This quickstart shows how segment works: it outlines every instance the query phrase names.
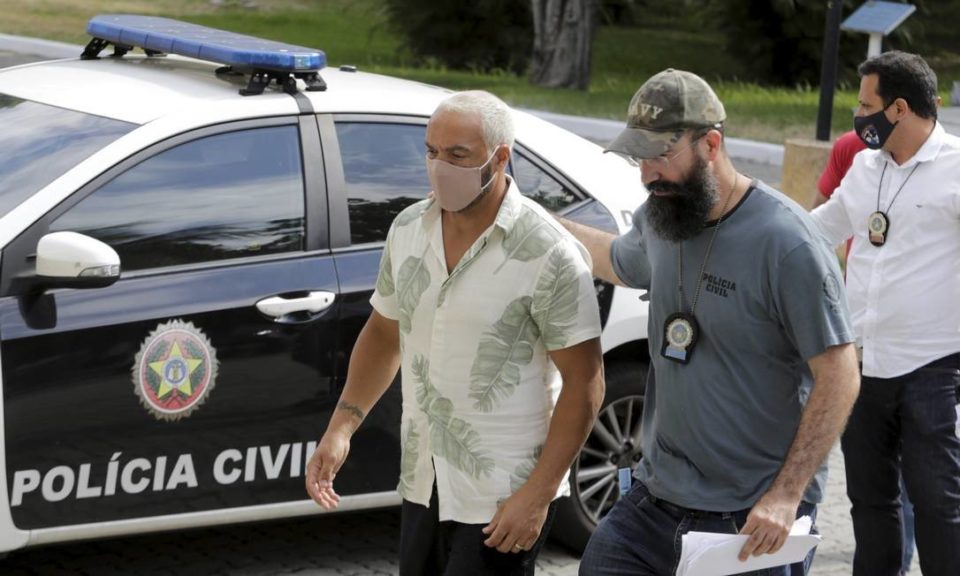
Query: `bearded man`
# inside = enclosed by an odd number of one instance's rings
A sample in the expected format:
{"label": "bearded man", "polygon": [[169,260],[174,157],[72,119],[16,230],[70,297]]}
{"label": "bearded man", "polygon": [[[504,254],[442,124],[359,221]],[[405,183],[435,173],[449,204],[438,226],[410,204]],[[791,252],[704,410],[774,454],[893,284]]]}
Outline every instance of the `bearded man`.
{"label": "bearded man", "polygon": [[[781,193],[736,171],[724,147],[725,108],[707,83],[692,73],[669,69],[650,78],[635,94],[629,106],[627,127],[608,148],[637,162],[650,197],[634,214],[632,230],[619,237],[567,221],[562,222],[591,252],[594,275],[610,282],[650,291],[649,354],[651,369],[639,438],[644,453],[630,488],[598,526],[581,560],[580,574],[671,575],[677,567],[683,534],[691,530],[748,534],[739,558],[763,565],[763,555],[779,551],[797,517],[814,517],[823,492],[826,457],[842,430],[860,387],[853,338],[837,260],[804,210]],[[803,563],[755,572],[765,574],[805,574],[813,554]]]}

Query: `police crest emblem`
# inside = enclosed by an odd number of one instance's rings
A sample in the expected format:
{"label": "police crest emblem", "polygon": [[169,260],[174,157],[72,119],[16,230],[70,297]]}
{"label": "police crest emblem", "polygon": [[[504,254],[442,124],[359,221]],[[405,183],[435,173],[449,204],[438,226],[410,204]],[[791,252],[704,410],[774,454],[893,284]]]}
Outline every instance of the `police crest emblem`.
{"label": "police crest emblem", "polygon": [[163,421],[176,421],[189,416],[207,399],[215,384],[218,366],[216,351],[204,333],[190,322],[174,320],[161,324],[147,336],[137,354],[132,371],[134,391],[143,406],[156,418]]}

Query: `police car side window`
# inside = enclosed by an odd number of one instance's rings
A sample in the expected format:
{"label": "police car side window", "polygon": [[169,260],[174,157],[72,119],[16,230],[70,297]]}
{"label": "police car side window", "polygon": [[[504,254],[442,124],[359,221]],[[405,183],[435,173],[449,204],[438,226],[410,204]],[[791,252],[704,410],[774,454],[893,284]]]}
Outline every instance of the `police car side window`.
{"label": "police car side window", "polygon": [[69,230],[86,234],[108,243],[119,253],[123,269],[127,271],[302,250],[304,234],[304,196],[299,135],[296,126],[274,126],[212,135],[178,145],[146,159],[110,181],[61,215],[50,227],[51,231]]}
{"label": "police car side window", "polygon": [[521,152],[515,151],[512,162],[512,174],[521,193],[537,202],[549,210],[559,212],[580,200],[578,196],[572,189],[550,174]]}
{"label": "police car side window", "polygon": [[336,127],[346,185],[352,245],[384,241],[394,217],[407,206],[424,198],[430,190],[425,164],[425,125],[392,123],[338,122]]}

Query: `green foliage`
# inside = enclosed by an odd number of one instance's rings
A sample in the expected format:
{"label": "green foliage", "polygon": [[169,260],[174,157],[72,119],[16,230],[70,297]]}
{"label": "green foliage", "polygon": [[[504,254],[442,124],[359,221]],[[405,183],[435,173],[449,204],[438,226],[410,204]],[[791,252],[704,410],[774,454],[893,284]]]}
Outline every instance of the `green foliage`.
{"label": "green foliage", "polygon": [[315,0],[303,9],[270,10],[266,9],[258,11],[231,9],[224,9],[211,13],[169,15],[199,24],[246,34],[322,49],[327,55],[329,65],[352,64],[364,67],[375,66],[406,66],[412,63],[410,55],[401,49],[401,40],[387,25],[383,11],[383,0]]}
{"label": "green foliage", "polygon": [[390,244],[386,243],[381,259],[381,266],[376,285],[376,289],[379,294],[384,297],[389,297],[395,293],[395,286],[392,271],[392,266],[390,254]]}
{"label": "green foliage", "polygon": [[522,463],[516,467],[510,478],[511,488],[512,493],[517,492],[529,478],[540,458],[542,453],[543,446],[542,444],[535,447],[534,449]]}
{"label": "green foliage", "polygon": [[638,0],[597,0],[597,7],[599,14],[599,20],[602,25],[631,25],[635,24],[634,14],[633,10]]}
{"label": "green foliage", "polygon": [[[532,86],[526,78],[500,71],[488,73],[453,70],[434,61],[413,68],[409,53],[401,48],[402,39],[387,24],[383,8],[385,0],[356,0],[337,2],[326,0],[313,3],[308,11],[254,13],[226,10],[211,15],[187,16],[188,20],[216,27],[325,49],[331,64],[352,63],[369,72],[379,72],[459,90],[483,89],[492,91],[512,105],[564,113],[624,120],[628,101],[645,78],[669,66],[695,71],[711,82],[726,105],[728,116],[728,135],[781,143],[788,137],[813,137],[818,103],[817,81],[809,84],[794,84],[784,88],[761,87],[745,81],[753,76],[749,63],[742,64],[725,50],[725,37],[703,8],[706,0],[634,0],[634,27],[602,26],[596,30],[591,87],[585,92]],[[838,94],[833,113],[833,134],[849,130],[851,110],[856,101],[856,81],[847,80]],[[859,59],[866,53],[866,37],[844,32],[843,37],[857,45]],[[847,78],[856,77],[855,64],[840,64]],[[941,87],[949,89],[941,69],[931,62],[941,78]],[[901,27],[906,28],[922,15],[919,11]]]}
{"label": "green foliage", "polygon": [[415,221],[420,219],[427,207],[421,200],[421,202],[406,208],[397,216],[394,222],[394,226],[398,228],[406,226]]}
{"label": "green foliage", "polygon": [[916,52],[922,55],[937,73],[940,87],[948,91],[954,81],[960,81],[960,37],[957,33],[957,24],[960,20],[960,0],[911,0],[917,7],[917,11],[905,21],[895,34],[884,40],[884,49],[899,49]]}
{"label": "green foliage", "polygon": [[[482,89],[492,91],[513,106],[624,121],[628,104],[635,91],[646,78],[666,66],[649,70],[639,65],[635,74],[607,74],[601,78],[595,77],[588,92],[532,87],[525,79],[505,74],[486,74],[452,71],[435,68],[378,68],[382,72],[430,84],[441,85],[455,90]],[[815,86],[773,87],[738,81],[725,82],[712,74],[704,74],[725,105],[728,117],[726,132],[728,136],[780,143],[789,138],[800,137],[813,138],[820,94]],[[835,96],[832,132],[836,136],[851,128],[852,110],[856,103],[856,89],[848,83]],[[634,32],[636,45],[656,50],[665,34],[643,30]],[[697,64],[685,58],[679,57],[668,64],[674,67],[696,71]],[[949,93],[943,92],[944,99],[949,102]],[[721,48],[715,47],[714,51],[721,54]]]}
{"label": "green foliage", "polygon": [[[686,22],[721,34],[724,39],[725,52],[739,62],[746,72],[740,75],[739,79],[783,86],[819,85],[826,21],[830,3],[822,0],[684,0],[688,5],[702,7],[699,16]],[[956,0],[901,0],[917,5],[918,10],[890,35],[883,40],[883,50],[898,49],[919,53],[928,60],[943,80],[960,78],[960,42],[954,26],[960,16],[960,3]],[[855,85],[858,80],[856,68],[866,57],[868,38],[864,33],[841,31],[838,58],[838,77],[841,82]],[[838,0],[843,2],[842,20],[848,17],[864,3],[860,0]],[[675,27],[684,28],[683,20],[674,18]],[[647,0],[655,3],[663,0]]]}
{"label": "green foliage", "polygon": [[[526,78],[500,71],[486,72],[452,70],[434,60],[415,67],[401,39],[387,23],[384,0],[302,0],[294,2],[261,3],[259,9],[213,8],[209,3],[190,0],[124,0],[127,11],[167,16],[227,30],[324,49],[330,66],[357,64],[362,71],[382,73],[454,89],[489,89],[511,105],[571,114],[624,120],[631,96],[645,79],[668,66],[697,72],[715,87],[728,112],[727,135],[779,143],[790,137],[813,137],[818,104],[818,80],[807,84],[796,82],[786,87],[761,86],[746,81],[754,76],[750,61],[742,64],[725,47],[726,38],[705,6],[710,0],[632,0],[634,26],[599,26],[595,36],[591,85],[587,91],[551,89],[531,85]],[[960,18],[960,0],[917,0],[918,11],[901,26],[938,74],[943,99],[948,102],[951,81],[960,79],[960,36],[952,32]],[[20,0],[0,0],[0,9],[7,8],[7,17],[0,22],[0,33],[33,35],[44,38],[75,43],[86,43],[85,26],[94,9],[63,0],[24,3]],[[857,62],[841,64],[841,75],[847,77],[835,99],[832,131],[835,136],[849,129],[856,98],[855,65],[866,54],[866,35],[843,32],[841,41],[854,43]],[[908,49],[897,34],[885,40],[884,47]]]}
{"label": "green foliage", "polygon": [[405,432],[403,436],[403,449],[401,461],[401,468],[398,489],[402,496],[407,496],[412,492],[416,474],[416,466],[419,455],[419,449],[420,437],[416,429],[416,424],[412,419],[408,419],[404,427]]}
{"label": "green foliage", "polygon": [[432,385],[429,374],[429,361],[418,354],[412,361],[412,372],[417,383],[416,396],[419,406],[427,417],[430,435],[431,447],[435,454],[447,460],[451,465],[476,479],[491,476],[496,463],[479,446],[481,442],[480,435],[465,421],[453,415],[453,404]]}
{"label": "green foliage", "polygon": [[[674,22],[695,27],[691,30],[677,27],[649,27],[644,19],[643,27],[602,27],[598,29],[594,45],[592,90],[620,81],[629,80],[634,91],[648,77],[668,67],[684,69],[698,74],[711,82],[719,78],[734,79],[743,78],[748,68],[722,50],[725,40],[720,31],[700,28],[679,19]],[[622,113],[626,113],[628,100],[622,103]]]}
{"label": "green foliage", "polygon": [[540,328],[545,347],[549,350],[557,350],[565,347],[570,333],[577,322],[579,310],[579,291],[580,285],[576,268],[572,260],[564,255],[561,250],[554,250],[542,270],[535,289],[533,305],[530,309]]}
{"label": "green foliage", "polygon": [[525,71],[532,51],[532,16],[529,1],[507,0],[475,0],[471,2],[439,2],[435,0],[385,0],[386,13],[391,25],[404,40],[406,47],[421,60],[433,59],[450,68],[488,71],[498,69],[521,73]]}
{"label": "green foliage", "polygon": [[476,355],[470,374],[470,398],[474,400],[474,408],[483,412],[491,412],[513,393],[520,380],[521,368],[532,361],[534,348],[539,332],[529,313],[532,297],[524,296],[511,302],[504,311],[500,319],[481,336]]}
{"label": "green foliage", "polygon": [[397,299],[400,313],[399,324],[400,331],[408,335],[412,327],[410,322],[423,293],[429,288],[431,277],[422,259],[410,256],[403,263],[399,269],[396,281],[398,286]]}
{"label": "green foliage", "polygon": [[[505,255],[504,264],[512,259],[528,262],[541,257],[546,254],[559,238],[559,234],[551,227],[536,213],[530,210],[524,210],[514,224],[510,234],[504,239],[502,245]],[[494,273],[499,271],[503,264],[501,264]]]}
{"label": "green foliage", "polygon": [[[793,86],[805,84],[819,85],[823,55],[823,45],[829,3],[821,0],[707,0],[704,22],[712,22],[725,38],[726,52],[737,59],[749,72],[746,79],[783,86]],[[854,81],[856,66],[865,56],[865,44],[859,45],[855,36],[841,35],[838,70],[845,81]],[[860,2],[853,0],[844,0],[843,17],[849,15]]]}

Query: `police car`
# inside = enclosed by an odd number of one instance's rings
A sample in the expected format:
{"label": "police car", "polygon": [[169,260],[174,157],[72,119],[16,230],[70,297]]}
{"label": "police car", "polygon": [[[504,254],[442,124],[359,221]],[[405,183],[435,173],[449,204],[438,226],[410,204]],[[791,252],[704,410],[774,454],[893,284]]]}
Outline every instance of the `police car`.
{"label": "police car", "polygon": [[[337,402],[354,342],[367,316],[385,235],[395,214],[428,193],[423,136],[429,115],[449,90],[357,71],[353,66],[327,67],[322,52],[158,18],[106,14],[89,21],[91,41],[78,57],[0,70],[0,369],[2,373],[0,476],[0,552],[55,542],[321,513],[303,489],[304,467]],[[647,309],[638,292],[599,284],[607,381],[604,409],[570,476],[573,496],[563,504],[554,533],[571,545],[582,546],[596,522],[618,497],[617,469],[635,466],[645,377]],[[638,169],[581,138],[525,113],[515,112],[517,140],[510,170],[525,195],[574,220],[616,232],[628,229],[632,211],[643,200]],[[337,476],[342,511],[395,505],[400,453],[399,386],[393,385],[353,439],[351,457]]]}

